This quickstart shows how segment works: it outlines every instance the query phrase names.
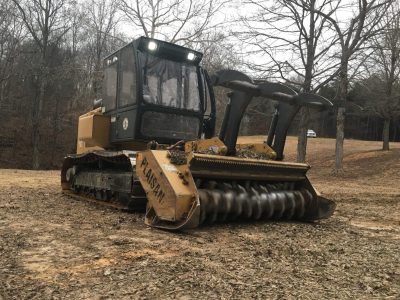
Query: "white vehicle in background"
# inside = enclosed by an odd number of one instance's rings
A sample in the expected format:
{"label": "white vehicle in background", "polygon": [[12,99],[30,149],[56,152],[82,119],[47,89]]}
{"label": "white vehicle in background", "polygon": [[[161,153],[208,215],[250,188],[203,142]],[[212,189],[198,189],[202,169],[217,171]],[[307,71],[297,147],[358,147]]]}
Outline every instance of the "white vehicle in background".
{"label": "white vehicle in background", "polygon": [[307,137],[316,138],[317,136],[315,131],[311,129],[308,129],[307,132]]}

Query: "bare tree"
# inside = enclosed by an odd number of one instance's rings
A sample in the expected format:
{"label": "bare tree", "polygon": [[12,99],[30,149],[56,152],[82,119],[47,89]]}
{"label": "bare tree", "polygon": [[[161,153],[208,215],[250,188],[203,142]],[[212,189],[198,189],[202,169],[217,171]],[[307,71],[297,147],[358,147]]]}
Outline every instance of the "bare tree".
{"label": "bare tree", "polygon": [[78,108],[82,111],[86,110],[90,101],[86,101],[83,99],[91,99],[93,96],[93,85],[94,63],[91,62],[95,59],[91,59],[97,55],[91,54],[94,51],[87,51],[93,48],[88,46],[91,45],[95,30],[92,30],[86,21],[86,17],[89,15],[83,6],[74,1],[71,6],[69,12],[69,17],[71,28],[65,38],[65,48],[70,49],[72,56],[66,71],[74,73],[73,78],[74,78],[75,96],[71,99],[69,108],[73,110]]}
{"label": "bare tree", "polygon": [[[313,0],[291,0],[263,1],[247,0],[246,3],[257,10],[254,15],[240,17],[247,30],[238,30],[235,35],[250,47],[250,51],[258,55],[264,56],[269,63],[249,62],[249,67],[259,73],[270,78],[275,77],[284,81],[302,92],[315,92],[327,82],[325,78],[335,72],[338,66],[332,58],[331,49],[336,41],[336,36],[329,34],[330,26],[326,19],[314,11],[323,11],[329,16],[335,12],[336,8],[330,0],[321,1]],[[305,161],[307,140],[307,132],[309,117],[309,112],[307,108],[302,108],[299,130],[297,153],[297,159],[300,163]]]}
{"label": "bare tree", "polygon": [[64,14],[66,10],[66,0],[12,0],[19,12],[19,15],[26,29],[32,38],[40,53],[40,68],[38,73],[39,89],[38,94],[34,99],[32,118],[32,143],[33,147],[32,160],[32,167],[37,170],[40,166],[40,154],[39,150],[40,140],[40,124],[42,117],[42,111],[45,98],[45,94],[49,77],[47,60],[49,47],[53,44],[58,44],[69,29],[65,22]]}
{"label": "bare tree", "polygon": [[135,25],[145,37],[156,38],[160,38],[167,41],[175,43],[181,43],[197,41],[205,32],[209,30],[213,18],[228,0],[121,0],[121,9],[129,21]]}
{"label": "bare tree", "polygon": [[203,33],[201,39],[193,41],[188,42],[184,45],[192,49],[197,49],[203,53],[202,66],[210,73],[226,68],[236,68],[241,65],[241,60],[232,49],[235,47],[234,42],[229,40],[229,36],[226,32],[222,32],[217,28]]}
{"label": "bare tree", "polygon": [[371,56],[371,60],[374,66],[371,70],[378,69],[384,85],[384,90],[382,94],[377,96],[384,99],[378,102],[373,106],[376,113],[385,120],[382,134],[383,140],[382,150],[389,150],[389,131],[391,122],[400,112],[400,106],[399,95],[395,90],[396,83],[399,79],[400,73],[400,7],[399,3],[393,3],[387,14],[382,21],[381,25],[382,29],[382,34],[374,38],[372,42],[372,46],[375,50],[374,55]]}
{"label": "bare tree", "polygon": [[84,12],[86,16],[84,19],[84,23],[86,38],[86,43],[88,50],[86,54],[89,61],[87,66],[92,70],[90,74],[94,93],[96,97],[99,97],[101,93],[102,79],[102,60],[104,56],[114,50],[118,45],[113,45],[115,41],[115,32],[120,19],[117,13],[118,12],[117,3],[111,0],[91,0],[85,3]]}
{"label": "bare tree", "polygon": [[23,37],[22,26],[21,22],[15,17],[15,7],[7,1],[0,1],[0,106],[5,100],[10,81],[15,74],[15,63],[17,58],[20,54],[19,48]]}
{"label": "bare tree", "polygon": [[[337,95],[336,99],[337,111],[336,138],[336,147],[335,172],[339,173],[343,171],[343,150],[346,103],[349,87],[349,69],[351,66],[352,60],[357,53],[362,50],[367,51],[364,47],[367,41],[378,34],[383,29],[378,26],[384,17],[390,5],[393,0],[355,0],[351,2],[339,0],[335,1],[338,8],[337,13],[333,15],[325,14],[327,13],[309,7],[309,10],[315,12],[328,20],[334,29],[338,39],[339,49],[338,56],[340,60],[340,66],[338,71],[337,86]],[[351,15],[350,22],[343,22],[342,15]]]}
{"label": "bare tree", "polygon": [[81,31],[84,15],[85,15],[79,4],[75,1],[73,1],[69,11],[70,29],[70,30],[67,37],[66,38],[68,44],[67,47],[69,46],[71,50],[73,56],[76,57],[78,52],[79,39]]}

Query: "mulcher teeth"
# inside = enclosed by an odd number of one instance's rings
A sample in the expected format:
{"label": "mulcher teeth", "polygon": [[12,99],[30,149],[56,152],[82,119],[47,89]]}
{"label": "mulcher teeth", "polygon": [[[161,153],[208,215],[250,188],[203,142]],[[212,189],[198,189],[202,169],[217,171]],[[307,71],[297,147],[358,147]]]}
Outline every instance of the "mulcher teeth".
{"label": "mulcher teeth", "polygon": [[[233,185],[226,183],[218,185],[214,182],[204,185],[208,188],[200,188],[199,193],[201,213],[200,214],[200,224],[211,224],[217,222],[221,222],[239,220],[266,220],[270,219],[281,220],[292,220],[311,221],[329,217],[333,213],[335,206],[334,202],[318,196],[314,196],[311,192],[305,189],[297,190],[293,190],[293,185],[289,184],[271,184],[267,185],[255,184],[246,189],[243,185]],[[292,187],[292,190],[279,190],[285,187]]]}

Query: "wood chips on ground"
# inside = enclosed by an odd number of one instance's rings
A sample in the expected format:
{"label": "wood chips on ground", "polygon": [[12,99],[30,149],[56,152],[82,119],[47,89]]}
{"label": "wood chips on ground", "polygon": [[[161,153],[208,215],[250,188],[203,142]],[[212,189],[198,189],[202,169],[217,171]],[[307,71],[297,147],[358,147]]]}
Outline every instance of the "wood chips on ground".
{"label": "wood chips on ground", "polygon": [[[310,180],[325,196],[337,201],[337,210],[332,218],[316,223],[270,222],[222,224],[181,233],[173,233],[145,227],[142,214],[127,213],[72,199],[62,194],[59,185],[59,171],[44,171],[0,170],[0,299],[250,299],[400,299],[400,145],[393,144],[393,150],[386,152],[379,151],[380,142],[345,141],[345,174],[341,177],[332,176],[334,140],[314,139],[309,141]],[[295,138],[288,140],[287,159],[294,159]]]}

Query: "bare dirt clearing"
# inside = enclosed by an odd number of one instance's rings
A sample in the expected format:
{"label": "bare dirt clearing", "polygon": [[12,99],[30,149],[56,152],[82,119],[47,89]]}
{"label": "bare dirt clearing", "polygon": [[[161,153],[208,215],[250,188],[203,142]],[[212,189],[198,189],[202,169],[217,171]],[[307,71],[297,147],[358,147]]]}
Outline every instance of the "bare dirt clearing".
{"label": "bare dirt clearing", "polygon": [[[0,170],[0,299],[70,299],[177,298],[184,299],[211,298],[328,299],[335,298],[400,299],[400,144],[393,144],[390,152],[376,151],[381,147],[381,142],[345,141],[345,177],[339,178],[330,175],[333,163],[334,139],[314,139],[309,141],[309,161],[313,168],[308,175],[319,191],[337,202],[337,210],[332,218],[315,224],[280,222],[223,224],[178,234],[148,228],[143,223],[143,215],[122,212],[89,203],[79,202],[60,193],[58,171],[42,171]],[[296,143],[294,137],[288,140],[287,159],[293,159]]]}

